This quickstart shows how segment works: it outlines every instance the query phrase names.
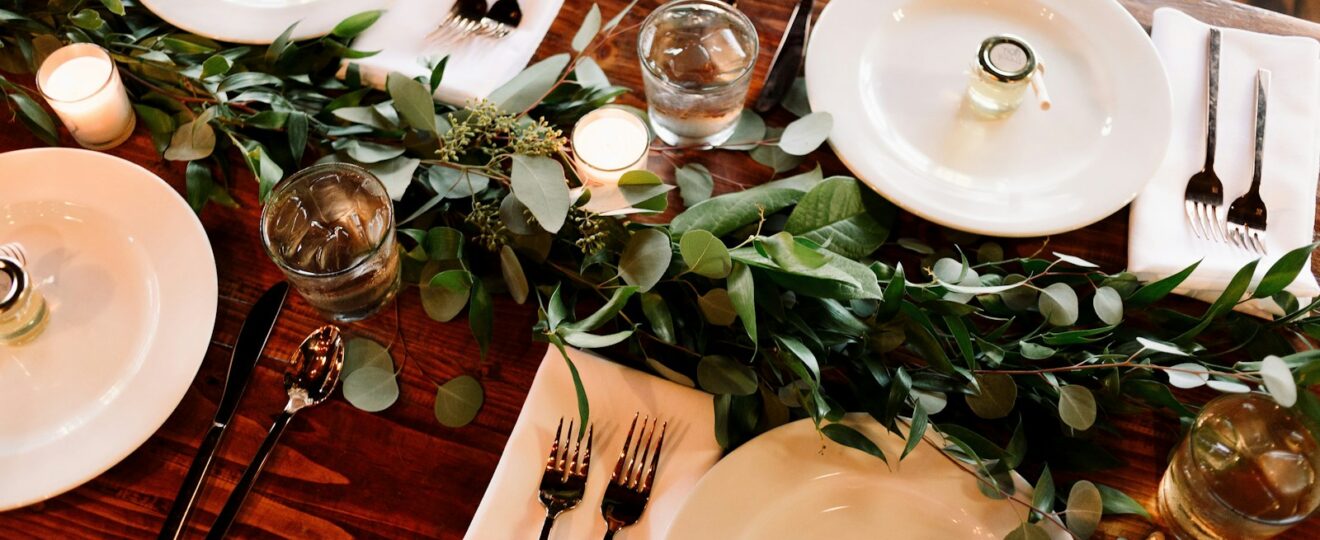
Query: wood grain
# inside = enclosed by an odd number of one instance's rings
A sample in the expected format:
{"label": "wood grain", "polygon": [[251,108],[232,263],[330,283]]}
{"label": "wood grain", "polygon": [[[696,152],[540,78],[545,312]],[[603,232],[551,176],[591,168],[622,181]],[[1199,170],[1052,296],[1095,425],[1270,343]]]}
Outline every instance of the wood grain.
{"label": "wood grain", "polygon": [[[488,364],[478,365],[478,349],[463,318],[444,325],[426,318],[415,290],[406,290],[395,308],[349,330],[397,346],[396,361],[405,362],[400,402],[379,415],[362,412],[337,399],[298,417],[271,459],[233,533],[242,538],[461,538],[475,511],[518,414],[545,346],[531,341],[535,310],[500,297],[496,302],[497,329]],[[218,263],[220,311],[212,343],[192,388],[165,424],[140,449],[99,477],[63,495],[0,515],[0,538],[141,538],[155,535],[218,402],[229,353],[248,306],[281,275],[265,256],[255,233],[259,210],[251,177],[236,191],[242,209],[209,208],[201,215]],[[303,335],[322,323],[301,299],[293,294],[218,455],[190,528],[198,536],[214,517],[284,401],[279,372]],[[1095,478],[1134,494],[1150,508],[1167,452],[1177,438],[1177,423],[1154,415],[1119,419],[1120,432],[1104,442],[1129,463]],[[1265,32],[1320,37],[1320,25],[1223,0],[1120,0],[1147,27],[1154,7],[1174,5],[1207,22]],[[1115,270],[1125,264],[1127,221],[1125,210],[1086,229],[1048,239],[1052,249],[1079,255]],[[465,373],[480,376],[488,393],[485,407],[472,425],[461,429],[442,428],[432,417],[434,383]],[[717,178],[717,193],[765,182],[770,172],[737,153],[708,153],[683,156],[704,162]],[[793,3],[752,0],[740,4],[758,26],[763,45],[754,80],[761,81]],[[142,127],[126,145],[109,152],[145,166],[182,190],[183,164],[161,160]],[[615,83],[640,89],[640,74],[633,46],[635,34],[629,34],[602,48],[599,62]],[[565,49],[590,3],[583,0],[568,0],[538,53],[539,58]],[[939,244],[949,243],[945,230],[906,214],[900,219],[899,234]],[[1142,538],[1156,527],[1139,519],[1105,519],[1101,536]],[[40,146],[40,142],[14,122],[0,128],[0,151]],[[1007,251],[1027,255],[1040,247],[1044,239],[1003,241]],[[1320,524],[1313,521],[1291,530],[1284,538],[1320,538]],[[833,155],[815,155],[828,173],[848,173]],[[600,0],[607,18],[626,4],[626,0]],[[629,21],[636,24],[657,2],[644,0]],[[652,164],[663,171],[672,165],[658,156]],[[628,95],[622,101],[641,106],[640,96]],[[670,206],[682,204],[675,194]]]}

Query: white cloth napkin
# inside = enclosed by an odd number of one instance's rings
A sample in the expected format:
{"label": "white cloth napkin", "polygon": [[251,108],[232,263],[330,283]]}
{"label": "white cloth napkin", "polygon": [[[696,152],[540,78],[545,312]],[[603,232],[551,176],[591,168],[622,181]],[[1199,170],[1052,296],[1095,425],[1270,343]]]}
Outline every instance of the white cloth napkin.
{"label": "white cloth napkin", "polygon": [[[1256,73],[1259,68],[1271,70],[1261,195],[1268,209],[1268,254],[1258,265],[1256,280],[1284,253],[1313,241],[1317,179],[1320,174],[1320,44],[1310,38],[1267,35],[1234,29],[1222,29],[1216,165],[1216,171],[1224,186],[1226,205],[1249,190],[1253,168]],[[1211,301],[1218,296],[1233,274],[1255,257],[1224,244],[1209,243],[1196,238],[1185,221],[1183,197],[1189,176],[1200,170],[1204,161],[1208,38],[1210,27],[1179,11],[1165,7],[1155,11],[1152,38],[1169,76],[1172,94],[1174,130],[1163,165],[1133,203],[1130,215],[1129,268],[1145,281],[1169,276],[1202,259],[1200,266],[1176,292]],[[1320,289],[1308,263],[1287,290],[1301,299],[1320,295]],[[1252,302],[1244,311],[1260,314],[1279,311],[1271,300]]]}
{"label": "white cloth napkin", "polygon": [[[616,364],[585,352],[568,349],[587,391],[595,434],[586,495],[577,507],[560,515],[550,536],[551,540],[602,538],[606,528],[600,509],[603,494],[635,412],[669,421],[651,500],[640,521],[619,535],[630,540],[662,539],[678,510],[699,479],[722,455],[714,436],[713,400],[711,395]],[[577,418],[576,394],[566,363],[556,347],[550,347],[541,365],[491,481],[465,537],[470,540],[537,538],[546,513],[538,499],[538,487],[560,417]]]}
{"label": "white cloth napkin", "polygon": [[455,0],[396,0],[386,13],[354,42],[353,47],[358,50],[381,52],[371,57],[350,61],[359,64],[364,82],[382,88],[390,71],[413,77],[429,75],[432,65],[442,57],[449,56],[442,83],[435,94],[436,100],[455,105],[462,105],[470,100],[483,98],[519,73],[532,57],[558,13],[563,0],[518,0],[524,16],[522,22],[510,35],[500,39],[469,37],[457,42],[427,39],[451,10]]}

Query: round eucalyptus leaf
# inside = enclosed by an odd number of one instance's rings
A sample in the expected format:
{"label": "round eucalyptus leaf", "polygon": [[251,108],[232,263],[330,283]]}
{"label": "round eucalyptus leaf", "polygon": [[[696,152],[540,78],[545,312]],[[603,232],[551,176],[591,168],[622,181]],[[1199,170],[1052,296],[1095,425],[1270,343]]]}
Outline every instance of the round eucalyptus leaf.
{"label": "round eucalyptus leaf", "polygon": [[449,427],[461,427],[471,422],[480,410],[484,402],[484,391],[479,381],[469,375],[463,375],[453,379],[438,387],[434,407],[434,412],[437,419],[442,425]]}
{"label": "round eucalyptus leaf", "polygon": [[1096,417],[1096,402],[1092,393],[1087,387],[1078,385],[1068,385],[1060,388],[1060,396],[1058,407],[1060,417],[1065,424],[1079,431],[1084,431],[1088,429],[1094,424]]}
{"label": "round eucalyptus leaf", "polygon": [[1123,315],[1123,304],[1121,295],[1113,288],[1106,286],[1098,289],[1095,294],[1092,300],[1093,307],[1099,319],[1108,325],[1117,325],[1122,321]]}
{"label": "round eucalyptus leaf", "polygon": [[571,204],[569,188],[566,183],[563,167],[559,162],[551,158],[536,156],[514,155],[512,159],[511,178],[510,182],[513,192],[522,203],[527,206],[542,228],[551,233],[557,233],[564,224]]}
{"label": "round eucalyptus leaf", "polygon": [[392,373],[396,370],[390,352],[383,345],[369,338],[357,337],[346,342],[344,364],[340,375],[345,378],[360,369],[371,367]]}
{"label": "round eucalyptus leaf", "polygon": [[715,288],[698,298],[698,305],[703,315],[707,321],[716,326],[729,326],[736,320],[737,314],[728,291],[722,288]]}
{"label": "round eucalyptus leaf", "polygon": [[399,386],[394,372],[385,370],[372,366],[360,368],[347,375],[343,380],[342,389],[345,399],[356,408],[369,412],[379,412],[389,407],[396,402],[399,396]]}
{"label": "round eucalyptus leaf", "polygon": [[1260,375],[1267,391],[1282,407],[1291,407],[1296,403],[1298,391],[1295,380],[1286,363],[1277,356],[1269,355],[1261,362]]}
{"label": "round eucalyptus leaf", "polygon": [[521,203],[514,194],[510,193],[501,201],[500,210],[501,221],[510,232],[519,235],[530,235],[539,232],[539,228],[529,219],[529,211],[526,206]]}
{"label": "round eucalyptus leaf", "polygon": [[732,268],[732,262],[727,248],[721,241],[708,231],[700,229],[685,232],[680,239],[680,253],[685,263],[694,273],[714,279],[721,279],[728,276]]}
{"label": "round eucalyptus leaf", "polygon": [[745,108],[741,113],[732,135],[720,147],[725,149],[746,151],[755,148],[757,143],[766,138],[766,126],[764,120],[755,111]]}
{"label": "round eucalyptus leaf", "polygon": [[913,389],[910,393],[926,412],[929,415],[933,415],[942,411],[947,405],[947,396],[944,392]]}
{"label": "round eucalyptus leaf", "polygon": [[797,156],[805,156],[818,148],[828,138],[833,127],[833,118],[828,112],[815,112],[794,121],[787,126],[781,136],[778,146],[786,153]]}
{"label": "round eucalyptus leaf", "polygon": [[1058,326],[1069,326],[1076,322],[1079,314],[1078,307],[1078,298],[1075,291],[1065,284],[1061,283],[1054,283],[1042,290],[1038,300],[1038,309],[1051,325]]}
{"label": "round eucalyptus leaf", "polygon": [[1211,380],[1207,381],[1206,385],[1215,390],[1226,393],[1249,393],[1251,390],[1250,386],[1237,382],[1214,379]]}
{"label": "round eucalyptus leaf", "polygon": [[1034,343],[1024,341],[1019,343],[1019,352],[1026,358],[1032,360],[1043,360],[1052,357],[1057,351],[1050,347]]}
{"label": "round eucalyptus leaf", "polygon": [[648,291],[661,279],[668,268],[673,254],[669,235],[660,229],[646,229],[633,234],[620,258],[619,273],[626,283],[639,287],[640,292]]}
{"label": "round eucalyptus leaf", "polygon": [[[1014,311],[1025,311],[1037,303],[1038,291],[1032,287],[1026,286],[1019,286],[999,293],[1000,298],[1003,302],[1005,306]],[[1004,277],[1002,281],[1003,285],[1013,285],[1025,282],[1027,278],[1019,274],[1009,274]]]}
{"label": "round eucalyptus leaf", "polygon": [[1170,366],[1170,369],[1165,371],[1171,385],[1176,387],[1185,389],[1196,388],[1204,385],[1209,381],[1209,376],[1207,368],[1197,363],[1188,362]]}
{"label": "round eucalyptus leaf", "polygon": [[956,284],[961,282],[966,272],[972,271],[960,261],[950,258],[945,257],[936,261],[932,268],[933,275],[940,281],[946,283],[952,283]]}
{"label": "round eucalyptus leaf", "polygon": [[1083,480],[1074,484],[1070,490],[1067,500],[1067,507],[1065,515],[1065,521],[1070,531],[1079,538],[1089,538],[1094,532],[1100,520],[1103,509],[1103,503],[1100,491],[1095,485],[1088,481]]}
{"label": "round eucalyptus leaf", "polygon": [[1011,376],[1002,374],[983,374],[975,376],[979,387],[976,393],[966,395],[965,400],[968,406],[977,416],[988,419],[1002,418],[1008,415],[1014,407],[1018,391],[1016,383]]}
{"label": "round eucalyptus leaf", "polygon": [[755,392],[757,387],[757,376],[753,368],[742,364],[731,358],[721,355],[710,355],[702,358],[697,367],[697,377],[702,389],[717,395],[749,395]]}
{"label": "round eucalyptus leaf", "polygon": [[1004,540],[1051,540],[1051,536],[1039,525],[1027,522],[1022,522],[1019,526],[1004,537]]}
{"label": "round eucalyptus leaf", "polygon": [[427,278],[419,288],[423,307],[428,316],[439,322],[448,322],[455,318],[467,305],[470,295],[470,285],[451,290],[443,286],[429,286],[430,278]]}
{"label": "round eucalyptus leaf", "polygon": [[977,261],[981,263],[988,263],[999,262],[1004,259],[1004,250],[998,243],[992,242],[986,242],[979,247],[977,251]]}

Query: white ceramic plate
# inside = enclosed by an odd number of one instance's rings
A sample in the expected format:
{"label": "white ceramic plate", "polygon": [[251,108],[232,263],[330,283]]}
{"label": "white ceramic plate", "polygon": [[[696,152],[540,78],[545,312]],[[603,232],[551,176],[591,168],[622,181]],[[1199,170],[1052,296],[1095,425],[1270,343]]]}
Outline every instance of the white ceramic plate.
{"label": "white ceramic plate", "polygon": [[[824,539],[835,540],[887,538],[896,539],[1001,539],[1020,524],[1026,513],[1022,506],[1003,500],[992,500],[979,493],[974,476],[962,471],[928,444],[921,444],[901,462],[897,461],[905,443],[866,415],[851,414],[845,420],[879,445],[896,467],[892,472],[877,458],[820,437],[810,420],[801,420],[776,428],[743,445],[718,463],[704,476],[675,518],[668,535],[669,540],[785,540]],[[1065,538],[1067,534],[1055,527],[1048,529],[1053,537]],[[1017,483],[1024,493],[1030,490],[1019,476]]]}
{"label": "white ceramic plate", "polygon": [[17,347],[0,346],[0,479],[0,510],[22,506],[60,494],[101,474],[146,441],[175,409],[196,375],[212,335],[217,305],[217,283],[214,259],[206,233],[192,211],[177,193],[156,175],[126,160],[91,151],[54,148],[0,153],[0,242],[20,242],[26,250],[30,274],[48,300],[50,324],[33,342]]}
{"label": "white ceramic plate", "polygon": [[[811,36],[805,69],[812,110],[831,112],[835,121],[830,144],[855,174],[887,198],[916,215],[953,228],[997,236],[1035,236],[1073,230],[1102,219],[1126,205],[1153,174],[1165,154],[1172,128],[1169,83],[1153,46],[1141,26],[1114,0],[833,0],[826,6]],[[977,49],[984,38],[1007,32],[1027,39],[1045,66],[1053,108],[1041,111],[1030,92],[1020,110],[1004,120],[980,120],[962,103]]]}
{"label": "white ceramic plate", "polygon": [[196,34],[222,41],[250,44],[270,44],[292,24],[298,23],[292,34],[294,41],[327,35],[340,21],[354,14],[389,7],[393,0],[142,0],[143,5],[170,24]]}

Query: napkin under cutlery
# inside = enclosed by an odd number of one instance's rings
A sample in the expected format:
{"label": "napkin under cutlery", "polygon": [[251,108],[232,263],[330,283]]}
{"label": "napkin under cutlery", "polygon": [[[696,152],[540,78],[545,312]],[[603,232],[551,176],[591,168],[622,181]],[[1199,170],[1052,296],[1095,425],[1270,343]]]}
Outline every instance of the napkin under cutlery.
{"label": "napkin under cutlery", "polygon": [[[1313,241],[1317,180],[1320,175],[1320,43],[1310,38],[1274,36],[1228,28],[1222,30],[1216,170],[1224,185],[1226,206],[1249,189],[1253,167],[1256,70],[1268,68],[1272,73],[1260,195],[1268,207],[1268,253],[1256,268],[1258,280],[1280,255]],[[1151,37],[1168,73],[1172,94],[1174,130],[1163,165],[1132,204],[1130,218],[1129,269],[1145,281],[1169,276],[1202,259],[1200,266],[1176,292],[1213,302],[1235,272],[1256,257],[1226,243],[1209,243],[1196,238],[1187,224],[1183,207],[1183,196],[1188,178],[1202,167],[1205,146],[1207,37],[1210,27],[1173,8],[1156,9]],[[1302,300],[1320,295],[1320,289],[1308,263],[1287,290]],[[1260,315],[1280,312],[1269,299],[1245,303],[1241,310]]]}
{"label": "napkin under cutlery", "polygon": [[461,40],[437,40],[429,37],[450,12],[455,0],[396,0],[384,14],[352,44],[356,50],[381,52],[371,57],[346,61],[358,64],[363,81],[377,87],[384,87],[389,72],[398,72],[410,77],[429,76],[433,64],[445,55],[449,57],[442,82],[435,95],[436,100],[453,105],[462,105],[471,100],[482,98],[517,75],[528,63],[560,10],[563,0],[519,0],[523,15],[523,21],[511,34],[501,39],[468,36]]}
{"label": "napkin under cutlery", "polygon": [[[678,510],[699,479],[721,457],[721,450],[714,437],[713,396],[606,360],[585,352],[567,349],[587,390],[595,439],[586,493],[579,506],[560,515],[550,536],[551,540],[602,538],[606,528],[600,509],[603,494],[635,412],[668,421],[663,453],[650,502],[640,521],[623,533],[631,540],[663,539]],[[464,538],[470,540],[536,538],[546,514],[537,497],[538,487],[559,418],[577,416],[576,393],[564,356],[553,346],[548,348],[490,483]]]}

